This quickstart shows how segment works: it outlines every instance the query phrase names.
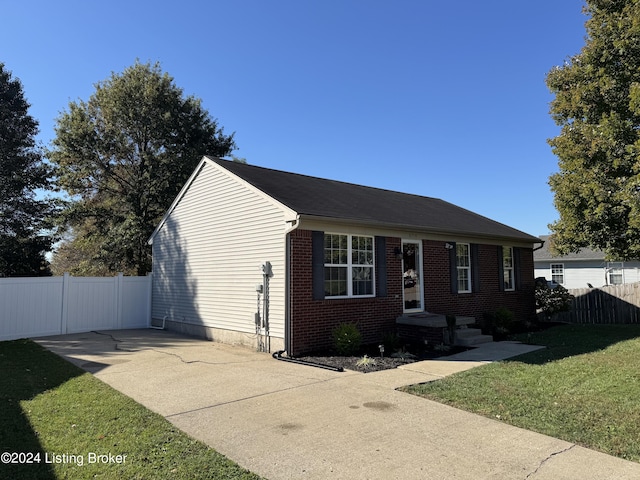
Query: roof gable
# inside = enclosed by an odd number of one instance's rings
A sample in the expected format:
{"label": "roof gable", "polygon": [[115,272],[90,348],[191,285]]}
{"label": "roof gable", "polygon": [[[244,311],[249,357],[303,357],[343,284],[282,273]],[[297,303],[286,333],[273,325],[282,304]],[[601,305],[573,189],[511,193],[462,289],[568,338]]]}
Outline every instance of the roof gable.
{"label": "roof gable", "polygon": [[469,235],[507,239],[524,242],[539,243],[540,239],[488,218],[439,199],[404,193],[287,172],[209,157],[209,159],[301,215],[397,227],[404,227],[438,233]]}
{"label": "roof gable", "polygon": [[286,215],[294,219],[297,213],[292,211],[287,207],[265,192],[243,179],[234,174],[228,169],[223,168],[228,163],[238,163],[227,161],[220,166],[213,158],[204,156],[199,163],[181,189],[147,241],[148,244],[153,244],[154,239],[176,207],[187,193],[192,185],[197,179],[200,174],[205,167],[209,166],[218,170],[224,174],[233,177],[237,181],[264,198],[279,208],[283,210]]}

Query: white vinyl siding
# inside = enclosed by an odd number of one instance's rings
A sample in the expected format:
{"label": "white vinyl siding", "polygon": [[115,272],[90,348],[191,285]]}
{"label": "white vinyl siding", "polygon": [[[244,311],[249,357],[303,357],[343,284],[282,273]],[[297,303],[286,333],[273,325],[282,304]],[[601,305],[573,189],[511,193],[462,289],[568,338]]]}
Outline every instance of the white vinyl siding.
{"label": "white vinyl siding", "polygon": [[245,333],[249,335],[255,334],[255,315],[257,308],[256,285],[262,283],[261,263],[268,261],[272,264],[273,275],[270,279],[269,300],[270,336],[284,338],[285,292],[285,211],[238,179],[231,176],[212,163],[206,162],[155,237],[153,243],[154,280],[153,285],[153,318],[182,322]]}
{"label": "white vinyl siding", "polygon": [[[575,261],[564,261],[564,281],[563,286],[569,289],[586,288],[590,285],[598,288],[612,283],[611,277],[608,272],[608,262],[600,260],[585,260]],[[640,262],[636,261],[625,261],[622,266],[622,279],[625,284],[630,283],[640,282]],[[555,264],[559,262],[551,262],[547,261],[537,261],[535,264],[535,277],[544,277],[548,280],[550,280],[551,263]],[[619,277],[615,279],[615,271],[613,281],[618,281]]]}

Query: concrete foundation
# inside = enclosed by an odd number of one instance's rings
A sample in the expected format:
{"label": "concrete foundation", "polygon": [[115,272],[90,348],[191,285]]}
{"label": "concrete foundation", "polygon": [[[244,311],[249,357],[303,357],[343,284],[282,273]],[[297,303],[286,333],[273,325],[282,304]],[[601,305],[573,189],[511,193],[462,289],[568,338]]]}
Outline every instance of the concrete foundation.
{"label": "concrete foundation", "polygon": [[[166,320],[165,325],[166,330],[201,338],[230,345],[240,345],[258,350],[258,343],[259,339],[256,334],[247,333],[182,322]],[[266,343],[268,347],[269,352],[275,352],[280,350],[284,350],[284,339],[271,336]],[[152,325],[157,326],[162,325],[162,320],[153,319]]]}

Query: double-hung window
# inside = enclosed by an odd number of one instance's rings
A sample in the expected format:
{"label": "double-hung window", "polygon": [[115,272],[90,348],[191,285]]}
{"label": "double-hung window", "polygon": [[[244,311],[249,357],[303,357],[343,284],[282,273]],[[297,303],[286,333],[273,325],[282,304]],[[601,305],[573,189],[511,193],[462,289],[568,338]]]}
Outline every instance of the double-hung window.
{"label": "double-hung window", "polygon": [[504,246],[502,247],[503,277],[503,283],[505,291],[511,291],[515,290],[514,269],[514,265],[513,248]]}
{"label": "double-hung window", "polygon": [[619,285],[624,283],[624,275],[623,277],[624,270],[624,266],[623,262],[607,262],[607,279],[608,285]]}
{"label": "double-hung window", "polygon": [[471,282],[471,269],[470,246],[469,244],[458,243],[456,246],[456,256],[458,291],[460,293],[469,293],[472,291]]}
{"label": "double-hung window", "polygon": [[550,265],[551,273],[551,280],[556,283],[559,284],[564,284],[564,265],[562,264],[552,264]]}
{"label": "double-hung window", "polygon": [[324,238],[324,288],[326,297],[351,297],[374,296],[374,239],[370,236],[365,236],[325,233]]}

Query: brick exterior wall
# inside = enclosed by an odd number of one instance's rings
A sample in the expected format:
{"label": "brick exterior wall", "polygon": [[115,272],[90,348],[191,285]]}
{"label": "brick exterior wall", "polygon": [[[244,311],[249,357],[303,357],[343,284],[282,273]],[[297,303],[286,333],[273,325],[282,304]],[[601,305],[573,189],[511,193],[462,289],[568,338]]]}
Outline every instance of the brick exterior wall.
{"label": "brick exterior wall", "polygon": [[[401,238],[386,237],[387,273],[387,293],[386,297],[314,300],[312,288],[312,232],[307,230],[294,230],[290,235],[290,330],[291,356],[332,347],[332,332],[340,323],[351,322],[356,323],[362,335],[364,344],[381,342],[385,333],[396,331],[395,318],[403,314],[403,300],[402,261],[395,256],[394,250],[401,247]],[[533,265],[532,249],[522,249],[521,260],[522,284],[516,292],[499,292],[499,272],[497,246],[491,245],[479,245],[480,291],[468,294],[451,294],[450,287],[449,252],[445,247],[445,242],[424,240],[423,245],[423,272],[425,299],[425,310],[436,313],[472,316],[481,321],[483,313],[493,311],[503,306],[513,311],[519,320],[531,318],[535,312]]]}
{"label": "brick exterior wall", "polygon": [[475,317],[479,323],[485,313],[492,312],[501,307],[505,307],[514,312],[516,321],[532,320],[535,315],[535,288],[533,254],[532,249],[520,249],[520,282],[515,291],[500,291],[499,280],[498,246],[492,245],[479,245],[479,264],[480,287],[479,291],[470,293],[452,293],[450,285],[449,258],[449,251],[444,248],[444,242],[423,240],[423,271],[425,298],[425,309],[430,312]]}
{"label": "brick exterior wall", "polygon": [[290,307],[292,355],[298,355],[316,350],[332,347],[332,332],[340,323],[351,322],[356,323],[362,335],[364,343],[380,342],[385,332],[394,332],[396,317],[402,313],[402,282],[401,261],[396,259],[393,253],[395,248],[400,248],[400,239],[387,238],[387,297],[313,300],[312,291],[312,231],[296,230],[291,233],[290,263],[291,267],[290,293],[291,303]]}

